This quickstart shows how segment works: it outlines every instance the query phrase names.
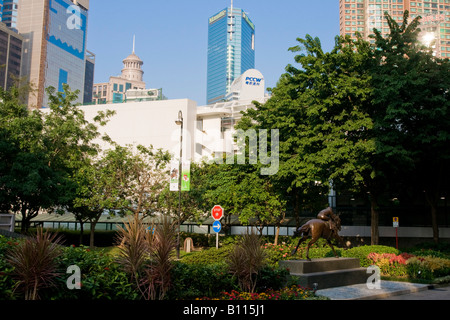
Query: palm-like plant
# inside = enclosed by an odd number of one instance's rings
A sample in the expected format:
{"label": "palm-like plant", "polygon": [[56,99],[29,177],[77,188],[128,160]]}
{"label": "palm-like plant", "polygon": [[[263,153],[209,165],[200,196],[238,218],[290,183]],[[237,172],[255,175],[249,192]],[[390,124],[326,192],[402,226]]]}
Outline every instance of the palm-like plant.
{"label": "palm-like plant", "polygon": [[18,281],[15,290],[21,289],[24,292],[26,300],[39,300],[39,295],[38,293],[40,289],[47,288],[55,284],[54,279],[59,275],[58,270],[57,258],[61,255],[61,243],[62,238],[57,236],[57,234],[51,234],[47,231],[44,233],[42,228],[39,228],[35,237],[29,238],[19,244],[8,252],[7,259],[13,268],[13,275]]}
{"label": "palm-like plant", "polygon": [[137,281],[146,261],[149,257],[149,250],[152,239],[152,235],[148,232],[139,216],[136,215],[124,224],[124,227],[119,226],[118,229],[119,256],[117,260],[123,267],[124,271],[131,275],[132,280]]}
{"label": "palm-like plant", "polygon": [[172,268],[172,259],[176,243],[175,237],[177,232],[175,226],[167,217],[162,217],[160,224],[151,228],[152,231],[147,230],[144,224],[137,214],[134,218],[125,223],[125,228],[119,228],[119,234],[118,241],[120,244],[120,256],[117,261],[123,266],[125,271],[131,275],[141,293],[143,298],[148,300],[163,299],[169,288],[170,284],[170,272]]}
{"label": "palm-like plant", "polygon": [[151,247],[151,260],[146,272],[146,278],[144,282],[147,286],[148,297],[153,300],[157,299],[162,300],[169,289],[171,282],[170,273],[173,266],[172,260],[176,246],[176,227],[174,223],[170,222],[169,218],[163,217],[160,224],[156,227]]}
{"label": "palm-like plant", "polygon": [[251,233],[247,233],[243,235],[238,244],[235,245],[234,250],[229,254],[228,261],[231,273],[236,277],[242,290],[253,293],[256,287],[259,272],[266,263],[266,256],[262,244],[261,237],[260,237],[252,231]]}

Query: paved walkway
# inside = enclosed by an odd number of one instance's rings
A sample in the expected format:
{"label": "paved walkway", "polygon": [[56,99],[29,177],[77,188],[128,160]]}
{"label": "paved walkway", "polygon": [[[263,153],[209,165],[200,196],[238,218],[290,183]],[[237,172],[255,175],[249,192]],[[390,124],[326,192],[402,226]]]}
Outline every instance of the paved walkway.
{"label": "paved walkway", "polygon": [[450,300],[450,286],[435,287],[428,285],[403,282],[387,281],[381,281],[380,289],[369,289],[366,283],[342,287],[332,288],[320,290],[316,292],[317,295],[327,297],[333,300]]}
{"label": "paved walkway", "polygon": [[424,290],[417,292],[401,295],[396,295],[387,297],[381,300],[422,300],[420,301],[431,300],[435,301],[442,300],[450,300],[450,285],[441,287],[433,288],[429,290]]}

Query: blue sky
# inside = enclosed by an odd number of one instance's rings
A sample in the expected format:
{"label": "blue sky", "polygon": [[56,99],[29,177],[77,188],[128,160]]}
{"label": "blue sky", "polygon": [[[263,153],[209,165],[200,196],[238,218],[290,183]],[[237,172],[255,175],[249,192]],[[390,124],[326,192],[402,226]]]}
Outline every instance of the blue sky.
{"label": "blue sky", "polygon": [[[121,74],[122,62],[132,51],[133,35],[136,35],[136,53],[144,62],[144,80],[149,88],[163,88],[164,95],[171,99],[189,98],[197,102],[199,106],[205,105],[206,95],[207,43],[208,18],[231,4],[231,0],[126,0],[91,0],[88,25],[88,38],[87,49],[96,54],[95,82],[107,82],[110,76]],[[320,37],[324,49],[328,51],[333,47],[335,36],[339,34],[339,0],[234,0],[234,6],[247,12],[256,27],[256,69],[260,70],[265,78],[267,87],[274,87],[288,63],[294,63],[294,54],[288,51],[289,47],[297,45],[296,39],[308,35]]]}

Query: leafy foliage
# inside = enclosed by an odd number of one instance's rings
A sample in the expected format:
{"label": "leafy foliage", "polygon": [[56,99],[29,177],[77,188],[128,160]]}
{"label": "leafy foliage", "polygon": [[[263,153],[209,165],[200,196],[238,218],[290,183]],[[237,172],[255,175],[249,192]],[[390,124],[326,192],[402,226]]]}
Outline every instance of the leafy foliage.
{"label": "leafy foliage", "polygon": [[[76,189],[76,184],[72,178],[77,169],[89,162],[90,158],[98,153],[99,147],[92,141],[100,135],[96,125],[88,122],[84,117],[84,113],[72,103],[76,98],[77,92],[70,92],[69,87],[65,84],[63,93],[55,93],[53,88],[48,88],[49,100],[49,112],[45,113],[39,110],[30,111],[19,100],[20,88],[13,88],[9,91],[0,90],[0,159],[2,163],[0,167],[0,197],[1,209],[10,212],[22,214],[22,231],[27,231],[31,221],[38,213],[40,209],[47,209],[60,208],[71,205]],[[96,120],[104,122],[111,113],[104,113],[104,117],[99,115]]]}
{"label": "leafy foliage", "polygon": [[173,268],[172,257],[176,244],[175,237],[176,233],[175,226],[167,217],[162,217],[161,222],[150,231],[146,229],[138,215],[126,223],[126,228],[121,228],[118,239],[120,244],[120,252],[118,261],[127,273],[131,275],[131,280],[136,282],[136,287],[141,293],[143,298],[147,300],[163,299],[167,293],[171,284],[171,269]]}
{"label": "leafy foliage", "polygon": [[409,12],[405,11],[402,25],[398,23],[388,15],[384,16],[391,29],[390,37],[385,38],[376,30],[374,37],[376,48],[373,52],[373,70],[372,85],[374,89],[373,100],[373,107],[370,113],[375,123],[375,132],[377,139],[377,152],[383,160],[385,173],[390,176],[391,181],[402,180],[404,185],[409,188],[411,193],[423,195],[430,206],[435,243],[439,237],[437,206],[440,197],[449,191],[445,183],[449,176],[450,155],[447,146],[450,141],[450,125],[448,88],[450,84],[450,63],[448,59],[441,59],[433,55],[432,49],[424,46],[420,41],[420,16],[408,23]]}
{"label": "leafy foliage", "polygon": [[262,244],[261,238],[253,232],[242,235],[242,237],[228,256],[228,262],[230,267],[230,271],[238,280],[241,289],[247,292],[254,292],[257,284],[259,273],[266,263],[265,258],[265,253]]}
{"label": "leafy foliage", "polygon": [[59,246],[60,239],[56,234],[44,233],[42,228],[38,230],[35,237],[27,239],[21,242],[10,251],[6,258],[9,263],[13,268],[12,274],[18,279],[17,287],[25,292],[25,300],[35,300],[39,299],[39,291],[40,289],[55,285],[54,279],[58,275],[56,259],[61,255],[61,249]]}
{"label": "leafy foliage", "polygon": [[14,288],[17,287],[17,281],[13,279],[10,275],[13,271],[13,267],[7,262],[6,257],[7,253],[11,251],[14,246],[18,246],[20,242],[0,235],[0,296],[4,299],[13,300],[17,297],[14,293]]}
{"label": "leafy foliage", "polygon": [[[43,292],[43,299],[52,300],[84,300],[88,301],[97,300],[136,300],[140,296],[130,281],[127,275],[115,261],[113,256],[103,250],[92,250],[88,247],[82,246],[79,247],[71,246],[63,249],[62,255],[57,261],[60,275],[57,279],[57,286]],[[66,281],[70,275],[66,274],[68,267],[74,265],[79,266],[81,274],[81,290],[68,290]]]}
{"label": "leafy foliage", "polygon": [[372,244],[378,244],[378,228],[379,204],[387,192],[395,194],[396,199],[407,194],[424,195],[431,208],[434,237],[438,241],[437,208],[438,199],[449,190],[444,182],[449,176],[449,158],[447,146],[450,138],[448,104],[449,60],[434,57],[431,50],[420,44],[419,33],[420,17],[408,22],[409,13],[405,11],[403,23],[399,24],[387,14],[385,18],[390,28],[389,37],[382,37],[381,33],[375,30],[374,45],[359,37],[355,40],[345,37],[336,37],[335,46],[330,52],[323,52],[320,40],[309,35],[298,39],[299,44],[289,49],[298,55],[294,58],[299,67],[288,65],[275,88],[271,89],[272,97],[264,104],[255,103],[256,107],[245,112],[242,120],[237,127],[241,129],[278,129],[280,133],[280,171],[271,181],[282,192],[283,198],[292,208],[296,216],[307,207],[315,211],[323,205],[320,195],[326,195],[330,186],[339,192],[348,191],[364,195],[364,201],[369,201],[371,209]]}

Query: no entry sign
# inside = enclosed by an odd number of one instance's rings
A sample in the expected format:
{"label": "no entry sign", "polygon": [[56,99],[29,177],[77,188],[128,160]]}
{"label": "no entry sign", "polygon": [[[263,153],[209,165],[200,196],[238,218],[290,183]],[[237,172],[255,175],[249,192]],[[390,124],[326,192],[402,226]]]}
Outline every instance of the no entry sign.
{"label": "no entry sign", "polygon": [[222,219],[224,214],[224,211],[222,207],[218,205],[216,205],[212,210],[212,216],[214,220],[218,221]]}

